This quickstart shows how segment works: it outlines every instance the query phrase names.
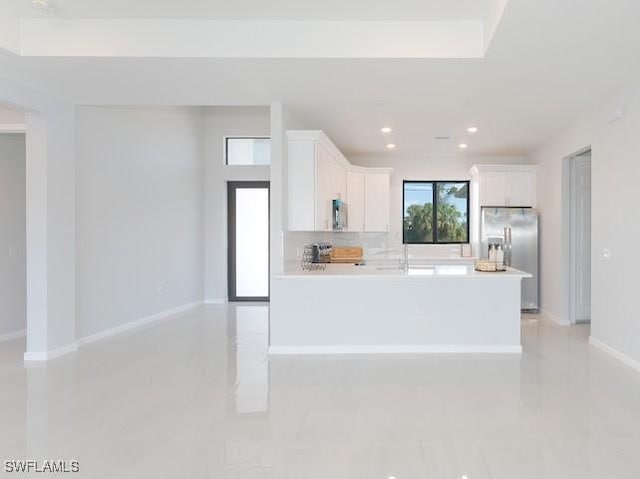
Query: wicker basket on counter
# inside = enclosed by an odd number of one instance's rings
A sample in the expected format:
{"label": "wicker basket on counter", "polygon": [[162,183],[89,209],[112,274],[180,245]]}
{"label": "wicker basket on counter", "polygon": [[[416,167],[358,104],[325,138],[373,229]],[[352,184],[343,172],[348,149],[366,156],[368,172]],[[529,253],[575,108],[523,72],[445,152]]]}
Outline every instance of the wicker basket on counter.
{"label": "wicker basket on counter", "polygon": [[507,270],[507,266],[502,263],[495,262],[487,260],[477,260],[474,265],[476,271],[487,272],[503,272]]}

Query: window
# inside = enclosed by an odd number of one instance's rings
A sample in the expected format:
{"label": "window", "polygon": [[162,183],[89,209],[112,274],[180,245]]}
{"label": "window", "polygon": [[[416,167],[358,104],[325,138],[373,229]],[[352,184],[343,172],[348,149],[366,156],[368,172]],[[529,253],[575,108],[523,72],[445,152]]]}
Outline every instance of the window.
{"label": "window", "polygon": [[251,138],[247,137],[225,137],[225,150],[226,164],[234,166],[249,165],[270,165],[270,138],[258,137]]}
{"label": "window", "polygon": [[469,181],[403,181],[403,242],[407,244],[460,244],[469,242]]}

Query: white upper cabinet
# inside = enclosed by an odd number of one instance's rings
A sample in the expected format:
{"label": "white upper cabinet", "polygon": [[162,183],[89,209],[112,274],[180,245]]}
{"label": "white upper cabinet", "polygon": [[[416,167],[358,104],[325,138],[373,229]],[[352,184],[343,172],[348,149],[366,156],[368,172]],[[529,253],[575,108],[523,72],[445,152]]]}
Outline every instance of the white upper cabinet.
{"label": "white upper cabinet", "polygon": [[483,206],[506,206],[507,198],[507,173],[504,171],[488,171],[479,175],[478,181],[478,185],[480,197],[480,204]]}
{"label": "white upper cabinet", "polygon": [[315,218],[314,229],[317,231],[330,231],[332,228],[332,201],[338,194],[336,185],[338,180],[335,177],[338,166],[334,160],[320,144],[316,144],[315,195]]}
{"label": "white upper cabinet", "polygon": [[390,198],[390,178],[389,174],[383,173],[368,173],[364,175],[365,197],[365,213],[364,230],[368,232],[389,232]]}
{"label": "white upper cabinet", "polygon": [[473,184],[477,189],[476,195],[479,207],[489,206],[509,207],[507,206],[536,207],[537,203],[536,184],[537,166],[533,165],[477,165],[471,168],[471,175],[473,179]]}
{"label": "white upper cabinet", "polygon": [[289,159],[288,166],[288,209],[287,207],[289,229],[295,231],[315,231],[317,216],[315,207],[316,199],[316,143],[312,141],[289,139],[288,146],[288,155]]}
{"label": "white upper cabinet", "polygon": [[359,172],[347,171],[347,194],[346,198],[347,208],[347,231],[354,232],[362,232],[365,228],[365,177],[364,173]]}
{"label": "white upper cabinet", "polygon": [[475,249],[480,247],[480,224],[481,208],[485,206],[508,207],[537,207],[536,183],[537,173],[537,166],[533,165],[474,165],[470,171],[471,178],[470,225],[471,241]]}
{"label": "white upper cabinet", "polygon": [[[351,165],[330,140],[320,131],[288,131],[288,198],[288,227],[290,231],[332,231],[332,200],[339,198],[346,204],[346,217],[347,231],[388,231],[389,215],[389,185],[391,169],[379,168],[363,168]],[[370,195],[365,194],[369,184]]]}
{"label": "white upper cabinet", "polygon": [[536,185],[536,167],[523,170],[512,170],[507,173],[507,202],[508,206],[536,207],[537,202]]}

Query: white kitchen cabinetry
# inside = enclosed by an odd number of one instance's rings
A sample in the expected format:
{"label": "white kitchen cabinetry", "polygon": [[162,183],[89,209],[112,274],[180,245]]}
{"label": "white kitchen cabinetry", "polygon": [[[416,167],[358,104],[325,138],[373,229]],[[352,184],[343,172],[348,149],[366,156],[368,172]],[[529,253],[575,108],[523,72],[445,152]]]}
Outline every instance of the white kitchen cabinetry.
{"label": "white kitchen cabinetry", "polygon": [[507,172],[507,205],[511,206],[536,207],[537,200],[536,189],[536,167],[523,170],[516,170]]}
{"label": "white kitchen cabinetry", "polygon": [[317,148],[314,141],[288,139],[288,174],[289,178],[288,185],[288,209],[287,207],[289,229],[296,231],[314,231],[316,226],[316,212],[315,208],[316,198],[316,156]]}
{"label": "white kitchen cabinetry", "polygon": [[471,243],[475,251],[479,251],[480,243],[480,224],[481,210],[483,206],[510,207],[537,207],[537,201],[537,165],[474,165],[470,171],[471,179],[471,210],[470,214],[471,230]]}
{"label": "white kitchen cabinetry", "polygon": [[332,204],[333,200],[339,198],[345,201],[346,191],[346,173],[344,169],[325,149],[322,145],[316,143],[316,159],[315,182],[316,186],[315,195],[315,231],[328,231],[332,230]]}
{"label": "white kitchen cabinetry", "polygon": [[367,173],[364,178],[365,194],[365,213],[364,230],[367,232],[389,232],[390,196],[390,178],[388,174],[382,173]]}
{"label": "white kitchen cabinetry", "polygon": [[362,232],[365,228],[365,174],[360,172],[347,171],[347,195],[346,199],[347,205],[347,231],[354,232]]}
{"label": "white kitchen cabinetry", "polygon": [[477,207],[488,206],[506,207],[510,206],[533,207],[537,205],[536,185],[537,167],[533,165],[475,165],[470,171],[473,181],[473,185],[476,189]]}
{"label": "white kitchen cabinetry", "polygon": [[287,199],[288,211],[288,226],[290,231],[332,231],[332,200],[340,197],[346,204],[346,216],[347,231],[388,231],[389,217],[389,186],[391,169],[381,168],[364,168],[352,165],[348,161],[322,131],[288,131],[288,195]]}
{"label": "white kitchen cabinetry", "polygon": [[507,174],[503,171],[494,172],[493,170],[480,175],[478,181],[478,190],[480,195],[481,205],[488,206],[506,206],[507,188]]}

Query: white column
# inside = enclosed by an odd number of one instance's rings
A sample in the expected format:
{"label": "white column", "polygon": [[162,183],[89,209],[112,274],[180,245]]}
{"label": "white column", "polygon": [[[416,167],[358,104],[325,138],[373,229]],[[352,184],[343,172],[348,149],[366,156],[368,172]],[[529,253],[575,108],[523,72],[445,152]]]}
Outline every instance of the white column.
{"label": "white column", "polygon": [[285,213],[284,188],[286,184],[285,179],[286,153],[286,127],[284,117],[284,105],[280,102],[274,102],[270,104],[271,156],[270,181],[270,258],[271,264],[270,271],[271,277],[283,273],[283,228]]}
{"label": "white column", "polygon": [[75,191],[74,116],[72,107],[67,107],[44,113],[28,113],[26,117],[26,180],[27,202],[27,349],[24,360],[47,360],[76,350],[75,285]]}
{"label": "white column", "polygon": [[31,113],[26,115],[26,230],[27,296],[27,352],[24,359],[36,359],[39,353],[46,353],[47,349],[47,208],[47,193],[46,176],[47,172],[46,151],[46,126],[43,115]]}
{"label": "white column", "polygon": [[76,343],[75,258],[76,251],[75,138],[75,108],[19,84],[0,79],[0,101],[12,108],[26,111],[26,170],[27,290],[27,343],[26,360],[46,360],[78,349]]}

